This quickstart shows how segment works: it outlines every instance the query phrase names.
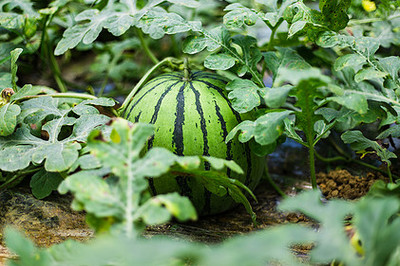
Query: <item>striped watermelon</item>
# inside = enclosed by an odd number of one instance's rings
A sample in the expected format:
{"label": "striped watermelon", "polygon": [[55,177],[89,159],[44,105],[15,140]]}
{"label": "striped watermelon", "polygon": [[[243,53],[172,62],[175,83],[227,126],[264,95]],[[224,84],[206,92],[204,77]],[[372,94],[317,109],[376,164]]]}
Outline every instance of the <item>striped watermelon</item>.
{"label": "striped watermelon", "polygon": [[[204,155],[233,160],[241,166],[245,173],[241,175],[231,172],[228,168],[227,173],[229,177],[237,179],[253,190],[259,182],[263,169],[263,159],[252,154],[248,145],[241,143],[236,139],[225,145],[225,139],[230,130],[241,122],[241,116],[233,110],[226,94],[225,87],[227,80],[219,75],[200,71],[190,73],[189,81],[185,80],[183,73],[176,72],[161,75],[150,81],[134,96],[125,110],[124,117],[133,122],[141,122],[155,124],[155,136],[148,141],[148,149],[154,146],[164,147],[179,155]],[[220,197],[210,193],[194,178],[170,175],[159,178],[149,180],[150,191],[154,194],[159,194],[177,191],[191,199],[199,214],[212,214],[222,212],[236,206],[231,197],[227,196]],[[205,163],[204,167],[207,171],[210,166]]]}

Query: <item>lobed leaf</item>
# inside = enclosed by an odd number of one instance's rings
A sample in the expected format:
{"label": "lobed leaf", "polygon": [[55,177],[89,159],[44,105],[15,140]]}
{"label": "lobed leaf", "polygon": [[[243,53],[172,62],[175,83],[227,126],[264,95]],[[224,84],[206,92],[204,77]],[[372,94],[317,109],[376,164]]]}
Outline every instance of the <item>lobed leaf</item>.
{"label": "lobed leaf", "polygon": [[187,21],[177,14],[175,13],[170,13],[166,12],[163,8],[154,8],[147,11],[140,19],[137,23],[136,26],[142,29],[143,33],[149,34],[150,37],[154,39],[158,39],[162,38],[165,34],[173,34],[190,31],[188,30],[198,31],[201,26],[201,22],[197,21]]}
{"label": "lobed leaf", "polygon": [[54,52],[55,55],[60,55],[64,53],[69,49],[75,48],[80,43],[89,44],[93,42],[97,39],[103,28],[107,29],[111,33],[116,36],[119,36],[126,32],[131,26],[135,25],[136,21],[129,12],[128,10],[119,11],[105,8],[101,11],[94,9],[86,10],[78,14],[75,19],[77,22],[89,20],[88,22],[81,24],[77,24],[69,28],[64,32],[63,37],[57,45]]}
{"label": "lobed leaf", "polygon": [[[23,124],[14,133],[6,137],[0,137],[0,169],[7,171],[14,171],[23,169],[29,166],[30,163],[37,164],[43,163],[46,170],[50,172],[61,172],[67,170],[77,160],[81,146],[78,142],[86,141],[89,132],[95,128],[108,122],[109,118],[103,115],[98,114],[84,115],[77,118],[68,116],[74,107],[60,108],[58,107],[64,104],[62,100],[48,96],[36,98],[23,102],[21,106],[21,113],[18,117],[18,123]],[[72,132],[69,136],[61,137],[60,134],[63,126],[72,126]],[[47,133],[48,139],[39,138],[32,131],[36,128]],[[81,103],[76,106],[90,104],[90,101]],[[46,123],[41,127],[44,119],[48,119]],[[101,104],[101,102],[96,102],[96,104]]]}

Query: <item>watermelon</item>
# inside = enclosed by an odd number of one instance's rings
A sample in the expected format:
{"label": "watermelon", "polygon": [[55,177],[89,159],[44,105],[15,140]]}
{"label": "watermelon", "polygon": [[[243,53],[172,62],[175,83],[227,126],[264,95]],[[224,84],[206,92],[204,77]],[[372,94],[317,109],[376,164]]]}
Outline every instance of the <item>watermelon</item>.
{"label": "watermelon", "polygon": [[[263,171],[263,158],[257,156],[252,153],[248,143],[241,143],[236,139],[225,144],[225,139],[230,130],[242,121],[241,117],[232,107],[225,90],[227,81],[224,77],[211,73],[198,71],[190,73],[187,79],[183,73],[175,72],[161,75],[148,82],[130,101],[123,115],[127,119],[133,122],[141,122],[155,124],[155,135],[147,142],[147,149],[157,146],[166,148],[181,156],[203,155],[216,157],[234,161],[242,167],[244,174],[238,174],[227,169],[226,174],[231,178],[237,179],[253,190],[259,182]],[[219,196],[212,194],[194,177],[176,176],[169,174],[159,178],[149,179],[149,188],[153,195],[177,191],[182,195],[189,197],[200,215],[220,213],[237,205],[229,195]],[[205,162],[204,169],[209,170],[210,166]]]}

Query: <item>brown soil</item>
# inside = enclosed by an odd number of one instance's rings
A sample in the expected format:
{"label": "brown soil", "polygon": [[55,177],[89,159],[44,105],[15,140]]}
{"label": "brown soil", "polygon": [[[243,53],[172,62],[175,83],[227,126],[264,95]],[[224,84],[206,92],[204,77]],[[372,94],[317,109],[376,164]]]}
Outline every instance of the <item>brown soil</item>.
{"label": "brown soil", "polygon": [[0,192],[0,200],[1,204],[0,211],[0,230],[3,231],[5,225],[10,225],[25,232],[27,236],[33,240],[37,245],[47,247],[70,238],[78,240],[84,240],[89,238],[93,233],[86,224],[85,219],[85,214],[82,212],[71,211],[70,206],[72,198],[67,196],[50,197],[45,200],[39,200],[35,198],[28,192],[22,191],[11,191],[5,190]]}
{"label": "brown soil", "polygon": [[369,172],[362,176],[356,176],[352,175],[349,171],[345,170],[335,170],[328,173],[319,173],[317,176],[317,183],[322,192],[327,199],[334,198],[340,198],[347,199],[351,200],[359,198],[363,196],[367,193],[374,182],[380,179],[387,181],[385,177],[381,173],[376,174],[371,172]]}

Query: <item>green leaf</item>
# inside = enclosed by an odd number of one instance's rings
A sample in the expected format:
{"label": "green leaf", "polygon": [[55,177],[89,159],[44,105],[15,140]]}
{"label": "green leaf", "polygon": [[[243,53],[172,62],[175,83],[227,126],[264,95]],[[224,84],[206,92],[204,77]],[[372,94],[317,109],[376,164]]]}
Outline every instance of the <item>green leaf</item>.
{"label": "green leaf", "polygon": [[260,97],[259,93],[260,89],[253,81],[245,79],[236,78],[227,84],[226,88],[229,92],[228,96],[232,103],[233,108],[240,113],[245,113],[250,111],[256,107],[260,105]]}
{"label": "green leaf", "polygon": [[273,87],[278,87],[282,86],[285,79],[285,73],[281,73],[284,69],[295,70],[300,70],[307,69],[311,67],[298,53],[291,49],[287,48],[277,48],[277,52],[268,52],[263,54],[265,63],[268,68],[273,74],[274,84],[273,82]]}
{"label": "green leaf", "polygon": [[[82,116],[76,118],[68,116],[74,107],[65,108],[62,101],[58,99],[45,96],[24,101],[21,107],[21,113],[18,117],[23,123],[21,127],[17,129],[15,133],[6,137],[0,137],[0,169],[7,171],[14,171],[26,168],[31,162],[34,164],[40,164],[44,162],[45,169],[50,172],[61,172],[67,170],[77,160],[81,146],[78,142],[86,141],[89,132],[95,128],[108,122],[109,118],[103,115],[97,114]],[[30,130],[31,124],[38,128],[46,117],[52,117],[41,129],[49,134],[48,140],[37,137]],[[60,138],[61,130],[63,126],[73,126],[71,135],[65,138]],[[63,105],[64,109],[59,108],[59,105]]]}
{"label": "green leaf", "polygon": [[400,125],[396,124],[381,132],[376,138],[379,139],[384,139],[390,136],[396,138],[400,137]]}
{"label": "green leaf", "polygon": [[273,265],[277,262],[282,265],[298,266],[303,265],[289,247],[294,243],[299,245],[313,243],[317,236],[317,233],[308,227],[297,224],[290,224],[281,226],[274,226],[267,230],[260,230],[253,234],[247,234],[228,239],[223,243],[210,249],[202,258],[202,265],[212,265],[216,263],[220,265]]}
{"label": "green leaf", "polygon": [[14,171],[26,168],[31,162],[35,164],[40,164],[44,162],[45,169],[49,171],[63,171],[68,169],[75,161],[78,157],[78,150],[82,147],[77,143],[69,142],[65,143],[61,141],[51,142],[43,140],[32,135],[29,129],[25,127],[21,128],[18,128],[14,134],[0,140],[1,153],[0,154],[0,169],[7,171]]}
{"label": "green leaf", "polygon": [[[315,101],[318,98],[322,98],[317,88],[323,84],[321,81],[312,79],[304,80],[300,81],[295,90],[293,90],[293,95],[295,95],[297,99],[295,106],[301,108],[301,111],[295,111],[296,119],[296,125],[305,133],[308,143],[313,142],[315,137],[314,124],[321,119],[319,115],[315,113],[318,107]],[[292,78],[297,79],[296,76]]]}
{"label": "green leaf", "polygon": [[351,202],[336,200],[332,200],[324,204],[321,201],[322,196],[318,190],[314,190],[310,191],[304,192],[295,197],[289,198],[284,201],[279,205],[279,209],[284,211],[295,212],[299,211],[310,217],[320,223],[318,234],[316,240],[317,244],[310,253],[313,261],[321,263],[330,263],[331,261],[338,260],[345,262],[349,265],[361,265],[358,257],[351,247],[350,242],[344,230],[343,221],[346,217],[354,211],[354,206]]}
{"label": "green leaf", "polygon": [[12,77],[11,73],[4,73],[0,72],[0,86],[3,88],[11,88],[12,86],[12,81],[11,83]]}
{"label": "green leaf", "polygon": [[129,28],[135,24],[136,20],[131,15],[128,10],[119,11],[115,9],[108,9],[106,8],[101,11],[94,9],[86,10],[78,14],[75,18],[76,22],[84,21],[88,21],[88,22],[70,27],[64,32],[63,37],[57,45],[54,54],[56,55],[60,55],[64,53],[69,49],[76,47],[81,42],[85,44],[89,44],[93,42],[97,39],[103,28],[107,29],[111,33],[115,36],[119,36],[126,32]]}
{"label": "green leaf", "polygon": [[11,79],[13,87],[12,87],[15,92],[19,91],[18,90],[18,88],[16,84],[17,78],[16,76],[18,67],[16,63],[16,62],[18,59],[18,58],[23,51],[23,49],[21,48],[17,48],[10,52],[11,56]]}
{"label": "green leaf", "polygon": [[[25,21],[25,19],[23,15],[15,13],[5,12],[0,12],[0,26],[6,29],[11,30],[19,30],[23,29]],[[6,49],[7,52],[4,53],[4,55],[9,55],[10,49]],[[5,47],[14,47],[10,45]]]}
{"label": "green leaf", "polygon": [[340,96],[335,96],[327,98],[332,101],[336,102],[342,105],[351,110],[353,110],[359,113],[360,114],[366,114],[368,111],[368,104],[366,95],[353,93],[349,91],[343,91],[344,94]]}
{"label": "green leaf", "polygon": [[14,94],[12,95],[10,100],[12,101],[16,101],[21,99],[27,96],[31,96],[41,94],[53,94],[57,92],[55,90],[45,86],[33,86],[30,84],[26,84]]}
{"label": "green leaf", "polygon": [[146,224],[153,225],[165,223],[171,219],[171,214],[175,217],[180,221],[197,220],[197,215],[196,211],[191,202],[187,197],[180,196],[176,191],[175,193],[171,193],[162,195],[158,195],[152,198],[139,208],[137,215],[143,219]]}
{"label": "green leaf", "polygon": [[286,136],[305,146],[308,146],[308,144],[304,142],[302,138],[298,135],[294,126],[294,121],[292,121],[288,118],[285,118],[284,120],[285,128],[285,132]]}
{"label": "green leaf", "polygon": [[132,166],[132,171],[133,175],[139,178],[152,177],[158,177],[168,172],[171,166],[174,165],[178,157],[170,151],[163,148],[155,147],[150,150],[146,154],[142,159],[136,162]]}
{"label": "green leaf", "polygon": [[325,23],[327,23],[328,27],[334,31],[338,31],[346,27],[349,20],[349,18],[347,14],[347,10],[350,6],[351,4],[351,0],[342,0],[336,1],[326,0],[322,0],[319,2],[319,6],[321,11],[324,16]]}
{"label": "green leaf", "polygon": [[363,245],[362,246],[364,252],[369,256],[364,260],[372,265],[389,265],[386,263],[392,255],[394,255],[400,244],[400,232],[397,230],[400,225],[400,220],[396,214],[400,206],[399,198],[389,197],[378,199],[365,198],[359,201],[355,210],[354,219],[354,226],[356,227]]}
{"label": "green leaf", "polygon": [[5,241],[9,249],[20,256],[18,263],[14,262],[16,264],[9,263],[12,265],[28,265],[32,264],[40,266],[46,266],[51,264],[51,258],[49,253],[40,250],[39,248],[35,247],[33,242],[27,238],[21,233],[14,229],[10,227],[6,227],[4,231]]}
{"label": "green leaf", "polygon": [[208,51],[214,51],[223,45],[227,47],[230,40],[230,35],[226,28],[222,27],[217,27],[208,31],[203,30],[202,32],[203,34],[199,36],[197,35],[191,35],[186,38],[183,43],[183,53],[193,54],[198,53],[207,48]]}
{"label": "green leaf", "polygon": [[293,86],[289,85],[283,85],[282,87],[264,88],[263,92],[262,93],[264,101],[267,106],[271,108],[278,108],[282,106],[286,101],[287,97],[289,93],[293,88]]}
{"label": "green leaf", "polygon": [[209,55],[205,58],[204,65],[206,68],[214,70],[226,70],[234,66],[236,61],[234,57],[233,57],[228,54],[223,53],[221,54],[213,54]]}
{"label": "green leaf", "polygon": [[123,217],[124,210],[121,204],[121,198],[116,192],[103,178],[85,171],[81,171],[73,175],[69,176],[62,182],[58,188],[58,190],[62,195],[70,191],[74,194],[74,199],[73,206],[75,210],[85,210],[99,217],[108,217],[113,216],[117,218]]}
{"label": "green leaf", "polygon": [[364,136],[361,131],[356,130],[358,131],[348,131],[344,133],[341,137],[344,142],[347,143],[351,144],[351,147],[356,150],[363,150],[369,148],[371,148],[380,149],[380,148],[379,144],[364,137]]}
{"label": "green leaf", "polygon": [[308,22],[306,21],[300,20],[302,21],[297,21],[292,24],[291,25],[288,32],[289,33],[288,36],[290,38],[296,34],[297,33],[304,29]]}
{"label": "green leaf", "polygon": [[168,0],[168,2],[179,5],[191,8],[198,8],[200,5],[199,1],[195,0]]}
{"label": "green leaf", "polygon": [[327,125],[324,120],[319,120],[315,122],[314,126],[314,130],[316,133],[316,139],[325,138],[327,138],[328,137],[330,133],[329,129],[332,127],[335,122],[332,123]]}
{"label": "green leaf", "polygon": [[183,156],[179,157],[176,157],[177,163],[182,169],[186,170],[190,170],[197,169],[199,168],[202,161],[198,156]]}
{"label": "green leaf", "polygon": [[[100,160],[103,166],[109,167],[114,174],[124,179],[127,178],[127,173],[131,174],[134,169],[128,168],[128,161],[131,165],[134,160],[138,160],[140,153],[144,146],[146,141],[153,133],[153,125],[137,124],[133,125],[131,130],[127,120],[118,119],[113,122],[113,128],[110,137],[111,142],[105,142],[101,138],[101,130],[96,130],[91,133],[88,138],[88,145],[92,154]],[[145,172],[140,176],[146,176]]]}
{"label": "green leaf", "polygon": [[370,140],[365,137],[364,136],[361,131],[355,130],[357,131],[348,131],[344,133],[341,137],[344,142],[348,144],[350,144],[351,148],[357,151],[363,151],[369,148],[374,150],[381,159],[385,163],[390,166],[392,164],[391,163],[390,159],[394,158],[398,158],[397,157],[394,153],[389,151],[385,148],[382,147],[375,141]]}
{"label": "green leaf", "polygon": [[340,57],[335,61],[334,68],[337,71],[339,71],[346,67],[356,67],[366,62],[365,58],[357,54],[348,54]]}
{"label": "green leaf", "polygon": [[355,80],[356,82],[360,82],[364,80],[369,80],[381,78],[385,77],[387,74],[384,72],[376,70],[372,67],[368,67],[368,68],[360,70],[355,76]]}
{"label": "green leaf", "polygon": [[331,82],[331,79],[327,76],[322,74],[321,70],[317,68],[299,69],[295,69],[295,70],[288,68],[284,68],[282,69],[281,70],[281,75],[275,80],[274,81],[274,85],[275,83],[279,84],[283,84],[284,82],[288,82],[292,84],[293,85],[298,85],[303,82],[316,82],[320,86]]}
{"label": "green leaf", "polygon": [[57,190],[57,189],[59,185],[63,180],[63,178],[60,173],[56,172],[48,172],[42,168],[32,176],[30,183],[30,187],[32,188],[32,193],[36,198],[41,199],[42,199],[50,195],[53,190]]}
{"label": "green leaf", "polygon": [[235,162],[231,160],[227,160],[219,158],[206,156],[202,156],[202,157],[205,161],[209,162],[211,167],[214,169],[219,170],[223,170],[224,168],[228,168],[232,170],[237,173],[242,174],[244,173],[240,166]]}
{"label": "green leaf", "polygon": [[396,33],[396,31],[392,22],[391,23],[391,19],[388,19],[384,21],[377,21],[373,23],[372,22],[372,27],[371,34],[369,34],[378,40],[379,40],[381,46],[385,48],[389,48],[392,45],[396,45],[398,42],[398,37]]}
{"label": "green leaf", "polygon": [[303,1],[298,1],[288,6],[284,12],[284,17],[290,25],[288,32],[288,38],[290,38],[294,35],[307,27],[312,27],[321,28],[325,29],[322,24],[323,24],[323,18],[322,14],[318,11],[310,8],[303,3]]}
{"label": "green leaf", "polygon": [[[261,76],[257,70],[256,66],[262,56],[259,50],[256,46],[257,41],[254,37],[238,35],[231,40],[230,34],[225,27],[217,27],[210,31],[199,28],[194,29],[194,31],[198,31],[200,35],[198,36],[189,36],[185,41],[183,45],[183,52],[192,54],[197,53],[203,50],[207,47],[207,50],[213,51],[219,48],[221,49],[221,53],[228,55],[235,59],[237,67],[237,75],[242,76],[249,72],[252,76],[252,80],[260,86],[263,86],[263,82]],[[228,65],[234,63],[231,58]],[[224,62],[224,66],[226,66],[227,62]],[[211,64],[207,64],[207,66],[212,66]]]}
{"label": "green leaf", "polygon": [[160,195],[156,197],[156,200],[160,201],[161,204],[175,217],[180,221],[195,220],[197,220],[197,216],[196,211],[188,198],[180,196],[178,193],[169,193],[171,194]]}
{"label": "green leaf", "polygon": [[[246,73],[250,73],[253,77],[253,81],[257,82],[258,80],[262,80],[262,78],[258,71],[257,66],[258,62],[262,59],[262,55],[257,45],[257,39],[250,36],[235,35],[232,40],[234,45],[238,45],[240,48],[238,54],[240,59],[237,60],[240,67],[237,75],[242,76],[246,74]],[[258,84],[263,86],[265,84]]]}
{"label": "green leaf", "polygon": [[391,57],[386,57],[379,59],[379,63],[386,72],[394,79],[398,78],[398,76],[400,68],[400,57],[396,56],[389,56]]}
{"label": "green leaf", "polygon": [[256,142],[262,145],[267,145],[271,144],[277,140],[279,136],[281,136],[284,130],[283,120],[287,118],[291,111],[282,111],[280,112],[274,112],[268,113],[260,117],[255,121],[254,138]]}
{"label": "green leaf", "polygon": [[162,38],[165,34],[174,34],[179,33],[186,32],[190,30],[197,31],[201,28],[201,22],[197,21],[187,21],[177,14],[175,13],[167,13],[164,9],[160,8],[154,8],[147,11],[140,19],[136,25],[137,27],[141,28],[144,33],[149,34],[150,37],[154,39],[158,39]]}
{"label": "green leaf", "polygon": [[36,15],[37,13],[33,8],[33,4],[31,1],[27,0],[3,0],[0,4],[0,10],[4,9],[4,8],[6,5],[8,10],[12,10],[16,9],[16,8],[21,10],[25,13],[31,15]]}
{"label": "green leaf", "polygon": [[1,107],[0,108],[0,136],[6,136],[10,135],[14,132],[17,122],[17,117],[20,113],[20,107],[17,105],[9,103],[8,103]]}
{"label": "green leaf", "polygon": [[252,121],[246,120],[242,122],[233,129],[231,130],[227,136],[225,141],[226,143],[233,139],[237,133],[238,132],[240,132],[238,138],[239,141],[243,143],[248,142],[254,135],[255,123]]}
{"label": "green leaf", "polygon": [[270,112],[264,115],[260,116],[257,120],[253,121],[244,121],[234,128],[227,136],[226,141],[227,142],[234,138],[234,137],[239,131],[243,132],[239,135],[240,142],[249,141],[253,136],[256,142],[262,145],[268,145],[276,142],[278,138],[282,135],[284,128],[284,119],[288,117],[292,112],[290,111],[280,111],[278,112]]}
{"label": "green leaf", "polygon": [[355,40],[353,41],[354,45],[352,48],[357,51],[361,53],[365,58],[370,59],[371,59],[376,52],[379,48],[380,44],[379,41],[374,38],[370,37],[364,37],[355,39],[354,37],[351,39]]}
{"label": "green leaf", "polygon": [[255,12],[249,9],[238,3],[234,3],[229,5],[225,7],[224,11],[229,11],[224,15],[223,22],[228,28],[240,28],[245,25],[254,25],[256,22],[258,16]]}

